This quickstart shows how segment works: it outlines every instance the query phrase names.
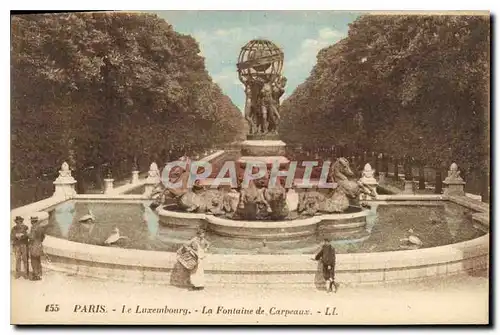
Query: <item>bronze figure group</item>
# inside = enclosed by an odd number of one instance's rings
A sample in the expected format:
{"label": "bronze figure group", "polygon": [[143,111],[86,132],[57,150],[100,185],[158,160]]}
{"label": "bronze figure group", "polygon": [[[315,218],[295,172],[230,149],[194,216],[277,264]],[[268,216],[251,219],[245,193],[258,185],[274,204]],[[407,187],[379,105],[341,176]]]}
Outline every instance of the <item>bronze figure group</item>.
{"label": "bronze figure group", "polygon": [[271,82],[259,81],[245,82],[246,103],[245,108],[245,118],[249,124],[250,134],[260,134],[277,133],[280,117],[279,111],[280,99],[284,93],[284,90],[287,80],[285,76],[279,76],[275,81]]}

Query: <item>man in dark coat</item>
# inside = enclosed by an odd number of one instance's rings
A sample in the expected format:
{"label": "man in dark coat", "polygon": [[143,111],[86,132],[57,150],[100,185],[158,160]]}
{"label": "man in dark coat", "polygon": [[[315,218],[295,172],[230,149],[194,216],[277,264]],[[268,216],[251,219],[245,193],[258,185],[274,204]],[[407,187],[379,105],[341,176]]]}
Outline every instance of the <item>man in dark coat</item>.
{"label": "man in dark coat", "polygon": [[[10,236],[16,260],[16,273],[15,275],[16,279],[22,276],[25,278],[29,278],[28,251],[28,226],[24,224],[24,219],[20,216],[15,217],[15,223],[14,227],[12,227]],[[21,263],[23,263],[26,274],[24,276],[21,270]]]}
{"label": "man in dark coat", "polygon": [[43,246],[42,244],[45,237],[44,228],[40,226],[39,222],[38,217],[31,217],[31,229],[29,235],[29,251],[31,260],[31,264],[33,275],[32,280],[41,280],[42,272],[41,257],[43,253]]}
{"label": "man in dark coat", "polygon": [[322,248],[319,253],[315,256],[315,260],[320,260],[323,264],[323,275],[326,282],[326,288],[327,292],[332,292],[332,285],[335,289],[335,292],[337,292],[338,285],[335,282],[335,273],[336,255],[335,250],[328,239],[325,239]]}

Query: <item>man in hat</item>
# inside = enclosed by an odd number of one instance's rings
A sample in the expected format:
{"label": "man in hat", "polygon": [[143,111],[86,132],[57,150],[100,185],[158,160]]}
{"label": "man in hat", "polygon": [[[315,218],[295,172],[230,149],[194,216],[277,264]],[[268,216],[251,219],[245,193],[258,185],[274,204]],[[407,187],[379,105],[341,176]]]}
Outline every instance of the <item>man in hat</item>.
{"label": "man in hat", "polygon": [[39,222],[38,217],[31,217],[31,229],[29,235],[29,252],[31,260],[31,264],[33,275],[32,280],[41,280],[42,273],[41,258],[43,251],[43,241],[45,237],[44,229],[40,226]]}
{"label": "man in hat", "polygon": [[327,292],[332,292],[332,285],[337,293],[338,286],[335,282],[335,273],[336,255],[334,247],[331,244],[328,238],[324,238],[324,243],[320,252],[316,255],[315,260],[321,260],[323,264],[323,275],[326,282],[326,288]]}
{"label": "man in hat", "polygon": [[[16,260],[16,273],[15,275],[16,279],[22,276],[25,278],[29,278],[28,252],[28,226],[23,223],[24,221],[23,217],[17,215],[15,219],[15,224],[11,231],[11,236],[10,234],[11,242],[13,247]],[[24,276],[21,271],[21,263],[23,263],[26,273]]]}

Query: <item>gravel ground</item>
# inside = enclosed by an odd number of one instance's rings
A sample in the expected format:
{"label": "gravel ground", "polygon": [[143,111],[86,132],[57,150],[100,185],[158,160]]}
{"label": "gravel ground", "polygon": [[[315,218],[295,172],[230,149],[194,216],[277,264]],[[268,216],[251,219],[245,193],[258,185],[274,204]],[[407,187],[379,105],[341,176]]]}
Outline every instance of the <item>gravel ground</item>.
{"label": "gravel ground", "polygon": [[[488,323],[488,277],[457,276],[443,280],[425,281],[387,286],[341,286],[336,294],[302,288],[216,287],[208,287],[202,291],[191,291],[170,286],[109,281],[82,277],[70,276],[56,272],[46,272],[42,281],[11,280],[11,322],[17,324],[82,324],[242,324],[433,324],[452,323],[481,324]],[[49,306],[57,303],[58,308]]]}

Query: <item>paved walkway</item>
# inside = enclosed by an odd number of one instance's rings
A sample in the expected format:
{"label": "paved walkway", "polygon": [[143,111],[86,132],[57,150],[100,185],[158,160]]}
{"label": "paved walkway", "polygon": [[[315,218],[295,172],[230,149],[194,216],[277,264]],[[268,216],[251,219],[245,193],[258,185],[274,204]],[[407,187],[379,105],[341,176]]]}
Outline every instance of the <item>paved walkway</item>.
{"label": "paved walkway", "polygon": [[[378,324],[397,323],[401,324],[416,323],[488,323],[488,279],[484,277],[456,277],[443,280],[426,281],[390,286],[363,286],[357,287],[341,286],[336,294],[302,288],[287,289],[263,288],[252,286],[240,288],[231,287],[207,288],[202,291],[190,291],[174,287],[155,284],[141,284],[101,280],[67,275],[55,272],[47,272],[42,281],[33,282],[24,279],[12,280],[12,323],[88,323],[97,324],[108,323],[191,324],[195,323],[214,324],[229,323],[292,324]],[[89,313],[90,305],[94,305],[93,310],[107,310],[101,313]],[[149,313],[136,313],[142,311],[147,312],[149,308],[157,308]],[[167,313],[157,309],[166,307]],[[263,314],[256,314],[261,306]],[[248,314],[236,314],[244,312],[243,307]],[[51,308],[60,310],[51,312]]]}

